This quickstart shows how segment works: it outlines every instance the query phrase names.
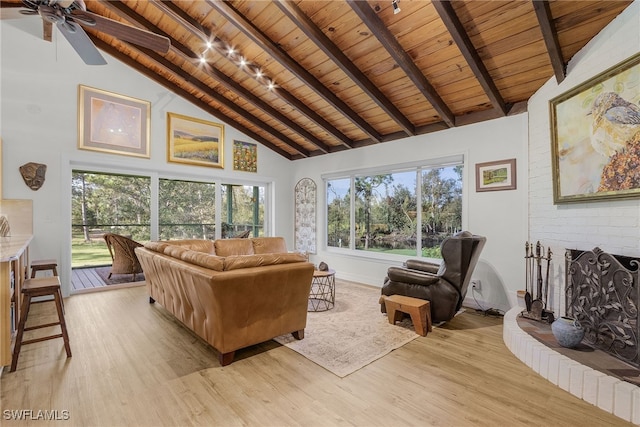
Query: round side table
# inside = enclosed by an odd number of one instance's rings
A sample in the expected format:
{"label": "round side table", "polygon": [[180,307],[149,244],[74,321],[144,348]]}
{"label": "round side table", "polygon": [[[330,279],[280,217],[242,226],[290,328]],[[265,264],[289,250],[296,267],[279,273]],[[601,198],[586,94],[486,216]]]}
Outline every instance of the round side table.
{"label": "round side table", "polygon": [[318,312],[319,311],[325,311],[333,308],[335,304],[335,270],[330,269],[327,271],[314,270],[310,294],[308,304],[308,311]]}

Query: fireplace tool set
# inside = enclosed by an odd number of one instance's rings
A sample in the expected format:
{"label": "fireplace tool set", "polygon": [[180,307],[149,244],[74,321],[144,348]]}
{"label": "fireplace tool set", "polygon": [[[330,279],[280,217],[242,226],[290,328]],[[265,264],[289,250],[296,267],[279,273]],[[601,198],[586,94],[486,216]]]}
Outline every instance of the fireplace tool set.
{"label": "fireplace tool set", "polygon": [[[546,309],[548,299],[549,271],[552,252],[548,247],[545,255],[544,248],[539,241],[535,244],[527,242],[525,245],[526,287],[524,299],[526,308],[521,314],[522,316],[533,320],[544,321],[550,323],[554,322],[554,315],[552,311]],[[544,280],[542,272],[543,266],[543,261],[546,261],[546,270]]]}

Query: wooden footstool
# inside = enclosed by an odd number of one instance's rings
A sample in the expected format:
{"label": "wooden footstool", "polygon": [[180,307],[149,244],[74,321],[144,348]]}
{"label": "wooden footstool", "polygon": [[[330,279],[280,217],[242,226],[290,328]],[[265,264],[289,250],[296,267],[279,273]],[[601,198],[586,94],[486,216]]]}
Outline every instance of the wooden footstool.
{"label": "wooden footstool", "polygon": [[399,295],[383,296],[380,297],[379,304],[384,302],[388,317],[389,323],[394,324],[402,318],[402,313],[409,314],[414,326],[415,332],[422,336],[426,336],[428,332],[432,332],[432,327],[429,301],[411,297]]}

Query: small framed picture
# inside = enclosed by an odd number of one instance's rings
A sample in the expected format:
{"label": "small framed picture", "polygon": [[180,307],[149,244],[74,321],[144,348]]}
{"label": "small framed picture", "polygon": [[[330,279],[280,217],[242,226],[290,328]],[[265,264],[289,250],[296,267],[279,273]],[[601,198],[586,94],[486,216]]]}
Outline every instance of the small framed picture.
{"label": "small framed picture", "polygon": [[167,116],[168,144],[168,162],[181,163],[218,168],[223,168],[224,129],[223,125],[204,120],[168,112]]}
{"label": "small framed picture", "polygon": [[79,100],[78,111],[79,133],[78,148],[88,150],[124,155],[149,158],[150,113],[151,107],[150,102],[90,87],[79,85]]}
{"label": "small framed picture", "polygon": [[233,145],[233,169],[238,171],[257,172],[257,144],[256,144],[234,140]]}
{"label": "small framed picture", "polygon": [[509,190],[516,189],[516,159],[510,159],[476,164],[476,192],[490,191]]}

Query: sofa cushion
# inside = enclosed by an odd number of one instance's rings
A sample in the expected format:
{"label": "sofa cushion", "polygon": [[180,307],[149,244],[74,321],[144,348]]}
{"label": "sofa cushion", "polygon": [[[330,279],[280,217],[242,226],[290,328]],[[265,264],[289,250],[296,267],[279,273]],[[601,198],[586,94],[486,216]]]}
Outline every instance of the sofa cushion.
{"label": "sofa cushion", "polygon": [[188,249],[175,245],[167,244],[167,245],[164,249],[164,254],[180,259],[182,254],[186,251],[188,250]]}
{"label": "sofa cushion", "polygon": [[144,247],[150,250],[157,252],[164,253],[165,248],[169,245],[165,242],[157,241],[152,241],[144,243]]}
{"label": "sofa cushion", "polygon": [[253,267],[266,266],[270,265],[303,262],[307,261],[306,260],[305,256],[297,253],[275,253],[271,254],[261,254],[255,255],[235,256],[235,255],[224,258],[224,270],[227,271]]}
{"label": "sofa cushion", "polygon": [[186,262],[217,271],[223,271],[224,265],[224,258],[213,255],[207,254],[199,251],[191,250],[187,250],[182,252],[180,258],[181,259]]}
{"label": "sofa cushion", "polygon": [[254,253],[253,245],[251,239],[220,239],[215,241],[215,251],[216,255],[223,257],[234,255],[253,255]]}
{"label": "sofa cushion", "polygon": [[260,237],[251,239],[253,246],[254,254],[279,253],[283,253],[287,252],[287,249],[285,239],[282,237]]}
{"label": "sofa cushion", "polygon": [[167,241],[167,243],[185,248],[186,249],[205,253],[206,254],[216,255],[214,241],[210,240],[200,239],[185,239],[181,240],[173,240]]}

